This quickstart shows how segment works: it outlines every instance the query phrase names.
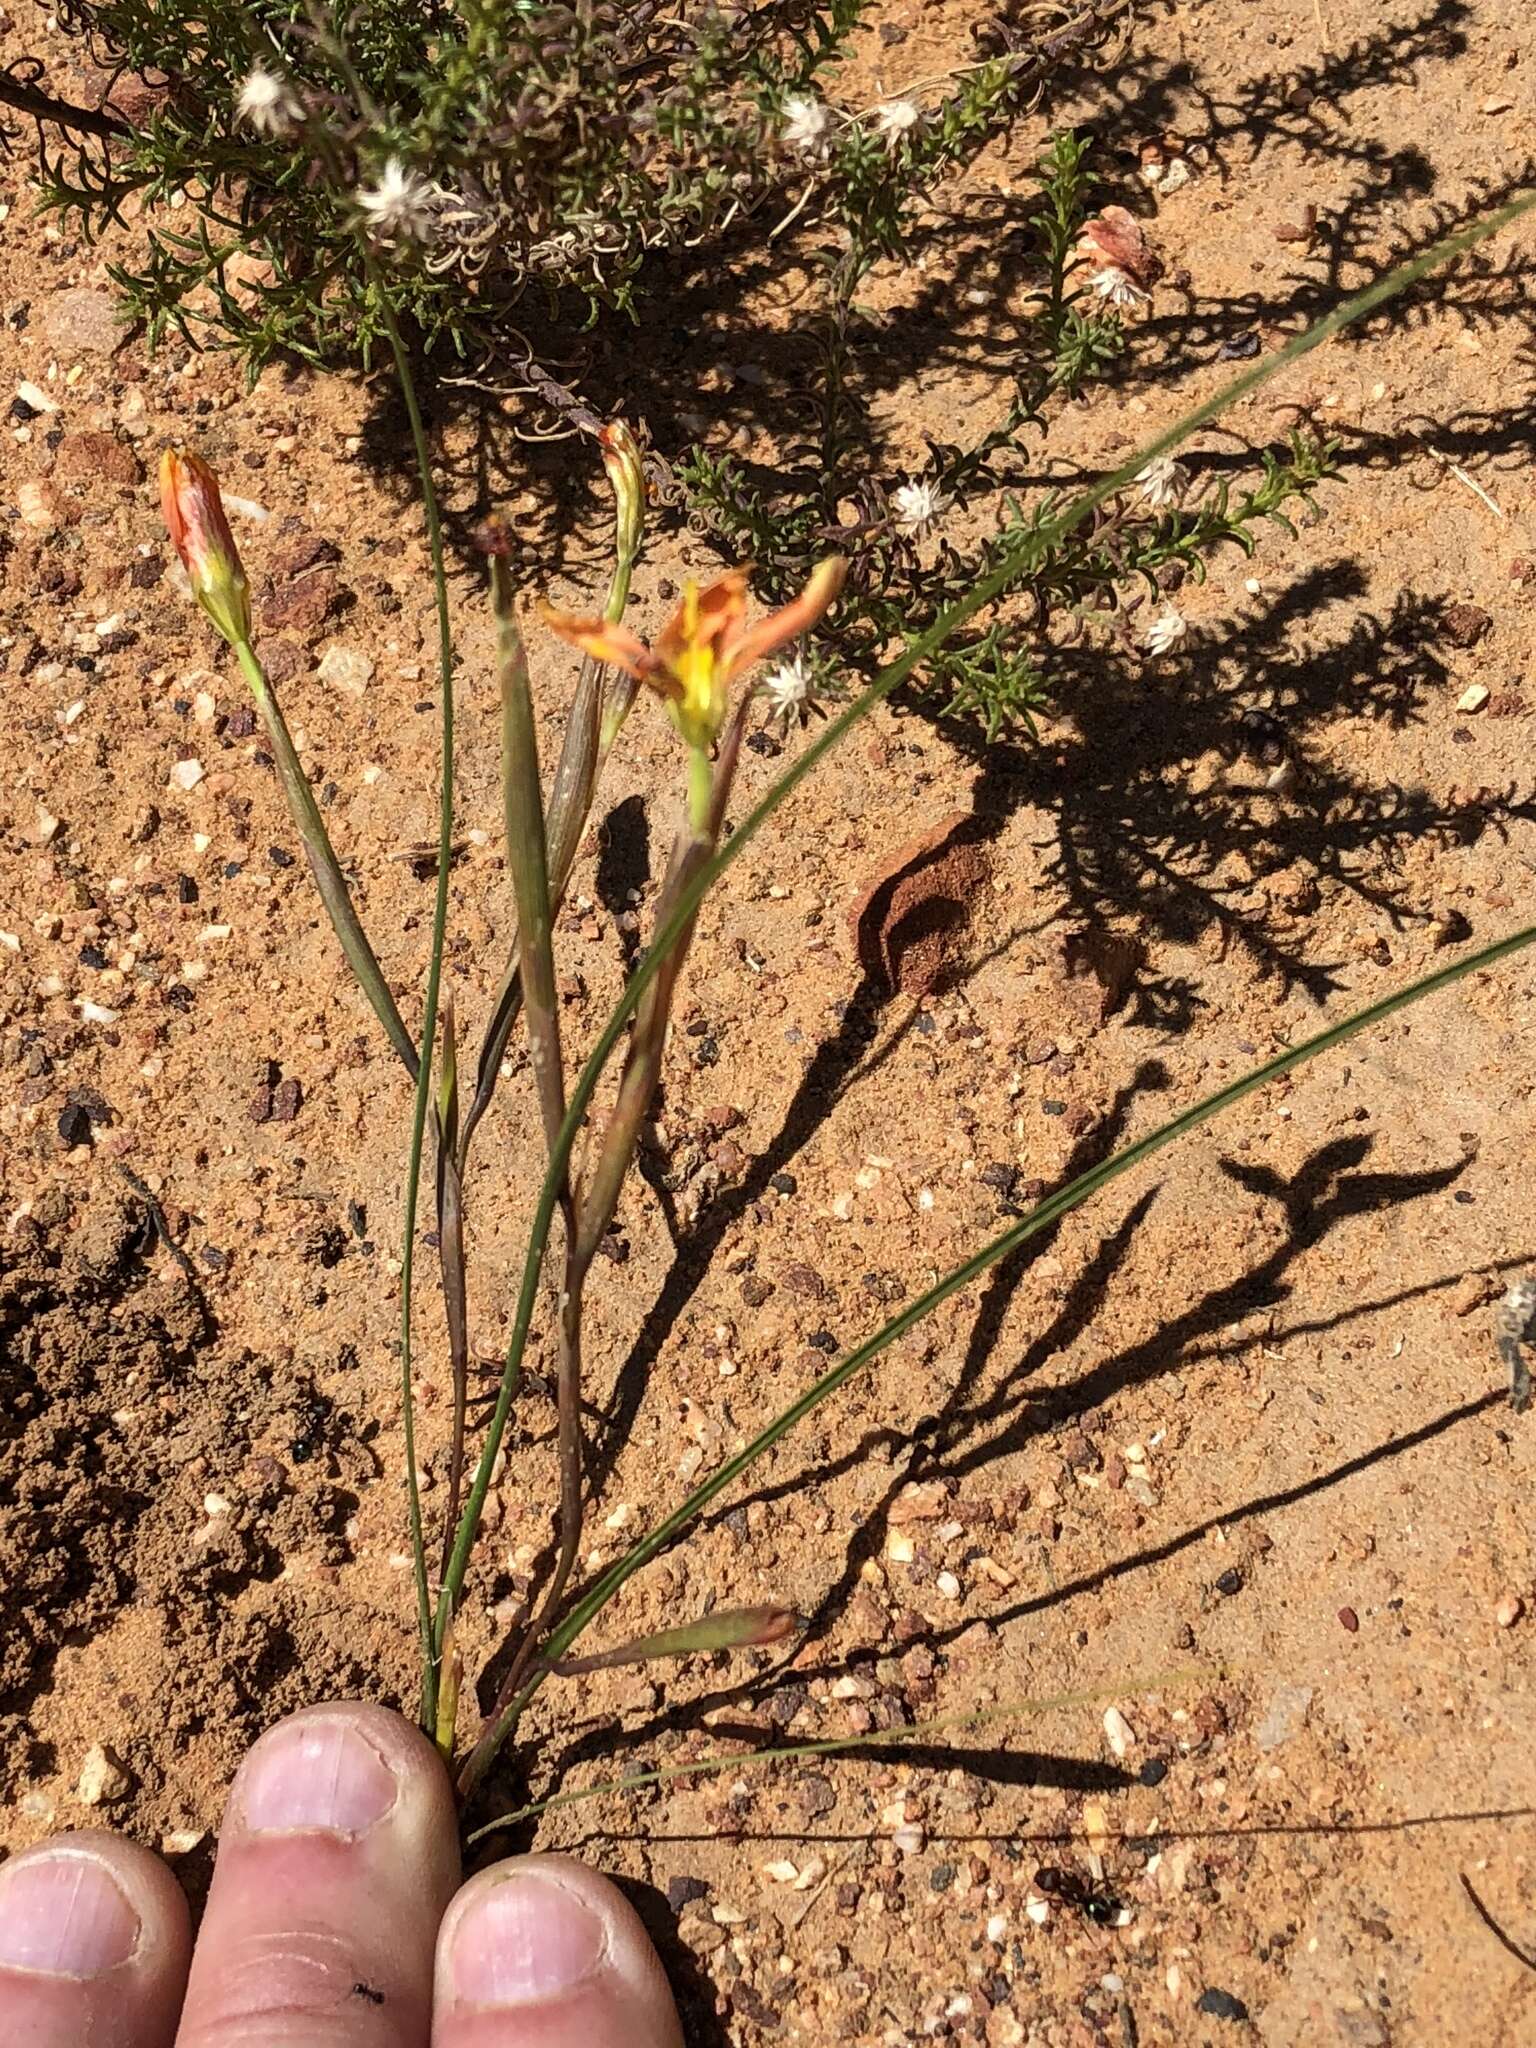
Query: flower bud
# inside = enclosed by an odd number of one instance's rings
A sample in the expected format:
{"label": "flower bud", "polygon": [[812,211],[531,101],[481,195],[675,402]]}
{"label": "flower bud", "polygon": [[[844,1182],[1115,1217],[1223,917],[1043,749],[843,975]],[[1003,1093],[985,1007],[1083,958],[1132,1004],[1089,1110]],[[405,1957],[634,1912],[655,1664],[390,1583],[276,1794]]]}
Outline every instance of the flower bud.
{"label": "flower bud", "polygon": [[642,452],[632,430],[621,419],[602,427],[598,437],[604,465],[616,499],[617,552],[621,561],[634,559],[640,549],[646,501],[646,484]]}
{"label": "flower bud", "polygon": [[185,568],[194,597],[222,637],[232,645],[250,644],[253,628],[248,584],[221,500],[217,477],[198,456],[167,448],[162,457],[160,471],[162,509],[170,537]]}

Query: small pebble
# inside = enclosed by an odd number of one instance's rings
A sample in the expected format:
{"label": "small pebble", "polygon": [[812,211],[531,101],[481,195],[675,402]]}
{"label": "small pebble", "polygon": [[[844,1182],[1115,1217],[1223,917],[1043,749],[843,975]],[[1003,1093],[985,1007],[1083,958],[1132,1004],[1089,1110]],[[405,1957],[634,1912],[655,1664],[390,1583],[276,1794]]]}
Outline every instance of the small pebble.
{"label": "small pebble", "polygon": [[201,762],[194,757],[177,761],[172,767],[168,777],[169,786],[185,792],[190,792],[202,781],[206,772]]}
{"label": "small pebble", "polygon": [[1211,1987],[1203,1992],[1197,2002],[1197,2010],[1213,2017],[1236,2022],[1248,2019],[1248,2010],[1243,2001],[1227,1991]]}
{"label": "small pebble", "polygon": [[319,662],[317,672],[320,680],[350,695],[361,696],[374,676],[374,662],[360,651],[337,644],[329,647]]}
{"label": "small pebble", "polygon": [[1118,1708],[1111,1707],[1104,1713],[1103,1722],[1106,1738],[1112,1753],[1117,1760],[1123,1760],[1135,1743],[1135,1733]]}
{"label": "small pebble", "polygon": [[92,1122],[85,1109],[76,1104],[69,1104],[60,1112],[57,1122],[58,1133],[62,1142],[70,1148],[92,1142]]}
{"label": "small pebble", "polygon": [[1524,1604],[1519,1595],[1507,1594],[1500,1600],[1494,1611],[1494,1618],[1498,1627],[1506,1629],[1512,1627],[1520,1620],[1524,1611]]}
{"label": "small pebble", "polygon": [[130,1789],[131,1781],[121,1766],[101,1744],[94,1744],[88,1751],[83,1762],[76,1788],[76,1797],[81,1804],[92,1807],[122,1799]]}
{"label": "small pebble", "polygon": [[1355,1610],[1351,1607],[1340,1607],[1337,1613],[1337,1618],[1341,1626],[1348,1632],[1352,1634],[1358,1632],[1359,1626],[1359,1619]]}
{"label": "small pebble", "polygon": [[1491,693],[1485,684],[1475,683],[1468,687],[1456,701],[1455,709],[1459,712],[1471,714],[1481,710],[1488,701]]}

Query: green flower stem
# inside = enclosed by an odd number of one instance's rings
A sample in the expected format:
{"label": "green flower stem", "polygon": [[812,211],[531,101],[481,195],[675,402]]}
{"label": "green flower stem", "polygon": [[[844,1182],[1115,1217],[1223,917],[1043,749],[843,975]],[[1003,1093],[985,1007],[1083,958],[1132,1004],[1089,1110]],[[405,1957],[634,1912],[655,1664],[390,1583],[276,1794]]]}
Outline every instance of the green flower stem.
{"label": "green flower stem", "polygon": [[713,781],[708,749],[690,746],[688,784],[689,818],[692,833],[701,836],[705,835],[711,804]]}
{"label": "green flower stem", "polygon": [[347,959],[362,990],[413,1079],[417,1073],[418,1055],[358,915],[310,785],[295,751],[283,714],[256,651],[247,640],[232,643],[270,740],[289,809],[297,826],[317,889]]}
{"label": "green flower stem", "polygon": [[410,1136],[402,1238],[400,1371],[414,1576],[423,1658],[421,1724],[430,1737],[438,1729],[438,1644],[435,1639],[414,1436],[412,1321],[415,1242],[426,1126],[431,1096],[432,1054],[436,1039],[453,852],[455,695],[453,639],[440,511],[432,474],[431,457],[412,370],[387,283],[365,241],[361,245],[386,332],[410,426],[432,568],[439,644],[440,730],[441,761],[437,877],[419,1057]]}

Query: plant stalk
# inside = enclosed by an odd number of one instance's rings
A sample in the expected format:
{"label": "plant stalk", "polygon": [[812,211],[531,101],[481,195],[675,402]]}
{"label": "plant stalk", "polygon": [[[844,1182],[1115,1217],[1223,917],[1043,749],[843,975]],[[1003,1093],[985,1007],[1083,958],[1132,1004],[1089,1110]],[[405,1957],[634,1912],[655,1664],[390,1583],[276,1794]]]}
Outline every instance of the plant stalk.
{"label": "plant stalk", "polygon": [[250,642],[236,642],[235,653],[263,721],[291,813],[297,826],[314,882],[347,959],[366,998],[413,1079],[418,1071],[418,1056],[356,909],[310,784],[297,755],[287,724],[259,657]]}
{"label": "plant stalk", "polygon": [[[1233,378],[1041,525],[1021,535],[1019,545],[965,596],[947,609],[818,735],[740,823],[733,836],[690,881],[624,990],[572,1088],[567,1115],[536,1203],[499,1393],[440,1599],[451,1605],[461,1584],[492,1469],[502,1441],[526,1342],[549,1231],[575,1142],[600,1078],[631,1016],[665,963],[669,947],[695,914],[702,897],[800,783],[849,732],[961,627],[994,600],[1158,456],[1175,449],[1188,435],[1433,269],[1476,245],[1536,204],[1534,194],[1520,197],[1440,242],[1350,298],[1279,351]],[[643,1555],[615,1567],[563,1623],[545,1653],[559,1654],[653,1549],[647,1546]],[[477,1744],[478,1779],[523,1704],[520,1698]],[[1480,964],[1529,939],[1529,933],[1471,964]],[[745,1467],[732,1463],[716,1492]],[[696,1510],[697,1500],[678,1512],[683,1519]],[[794,1410],[784,1427],[793,1427],[800,1415]],[[523,1698],[541,1682],[536,1674]]]}

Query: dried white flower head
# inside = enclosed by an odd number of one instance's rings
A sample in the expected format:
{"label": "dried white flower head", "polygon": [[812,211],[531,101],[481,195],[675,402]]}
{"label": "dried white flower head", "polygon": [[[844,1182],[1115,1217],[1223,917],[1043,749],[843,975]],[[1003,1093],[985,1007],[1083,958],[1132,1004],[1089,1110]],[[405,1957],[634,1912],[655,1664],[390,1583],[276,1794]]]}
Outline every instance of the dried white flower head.
{"label": "dried white flower head", "polygon": [[913,100],[899,98],[883,102],[876,110],[874,117],[875,126],[884,139],[893,146],[920,124],[922,117],[921,110]]}
{"label": "dried white flower head", "polygon": [[758,692],[771,719],[780,719],[786,724],[803,716],[811,702],[813,681],[811,672],[804,654],[797,652],[769,670],[759,682]]}
{"label": "dried white flower head", "polygon": [[1169,652],[1183,640],[1187,631],[1186,621],[1178,611],[1170,606],[1165,608],[1151,623],[1146,634],[1145,646],[1151,655],[1160,656]]}
{"label": "dried white flower head", "polygon": [[948,503],[935,480],[913,478],[899,486],[892,495],[895,522],[901,530],[920,537],[939,519]]}
{"label": "dried white flower head", "polygon": [[1136,285],[1127,272],[1114,265],[1106,265],[1095,272],[1092,279],[1093,290],[1113,308],[1130,307],[1147,301],[1150,296]]}
{"label": "dried white flower head", "polygon": [[786,147],[807,158],[816,158],[825,154],[829,145],[830,116],[826,105],[816,98],[805,95],[792,95],[785,99],[783,109],[784,123],[780,136]]}
{"label": "dried white flower head", "polygon": [[236,102],[237,116],[259,134],[270,139],[281,139],[303,118],[303,106],[287,80],[280,74],[256,63],[244,81]]}
{"label": "dried white flower head", "polygon": [[1178,502],[1188,484],[1188,471],[1170,455],[1163,455],[1148,463],[1137,472],[1136,481],[1140,486],[1143,499],[1156,510]]}
{"label": "dried white flower head", "polygon": [[381,241],[415,240],[426,241],[433,231],[437,195],[424,179],[393,157],[388,159],[376,185],[358,189],[355,201],[364,216],[369,232]]}

